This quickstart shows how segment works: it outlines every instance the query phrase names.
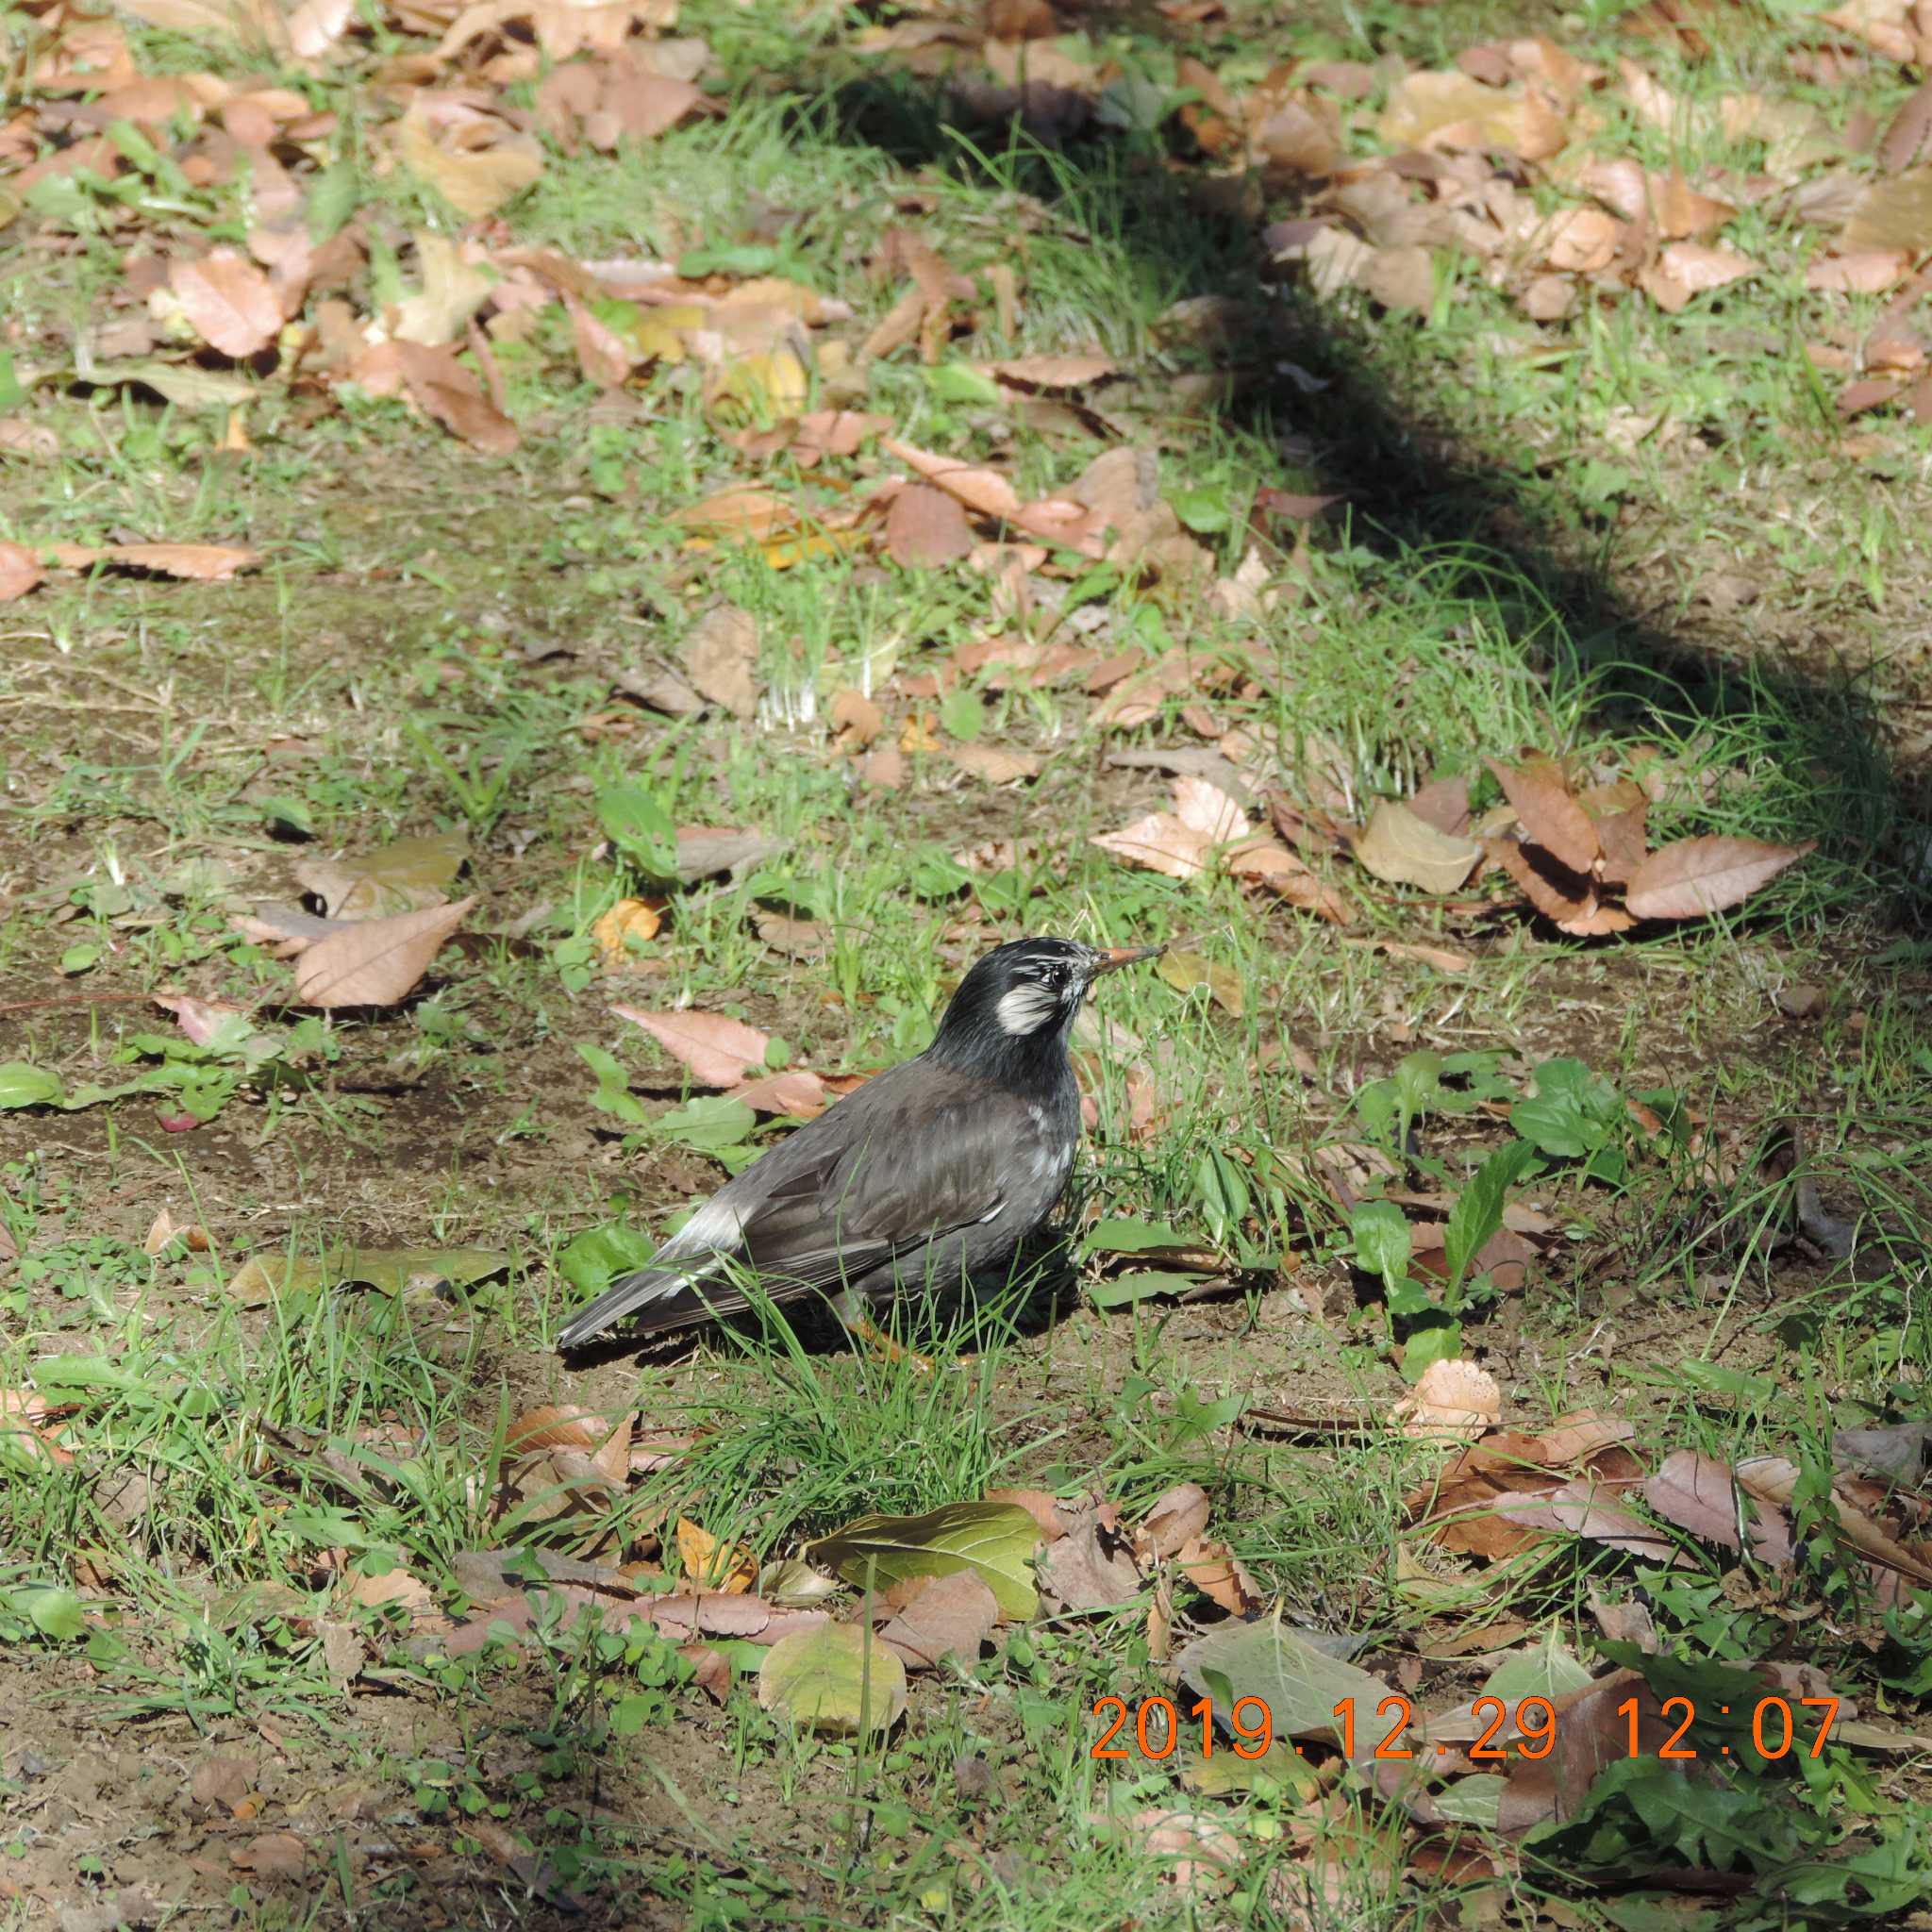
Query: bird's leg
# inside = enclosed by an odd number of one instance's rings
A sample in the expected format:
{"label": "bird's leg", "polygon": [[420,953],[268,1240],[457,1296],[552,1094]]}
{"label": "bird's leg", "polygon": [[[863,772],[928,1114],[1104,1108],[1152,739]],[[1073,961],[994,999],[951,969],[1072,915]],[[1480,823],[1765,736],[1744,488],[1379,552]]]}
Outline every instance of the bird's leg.
{"label": "bird's leg", "polygon": [[881,1330],[862,1312],[846,1323],[850,1332],[888,1362],[908,1361],[920,1373],[929,1374],[934,1373],[934,1364],[929,1358],[907,1347]]}

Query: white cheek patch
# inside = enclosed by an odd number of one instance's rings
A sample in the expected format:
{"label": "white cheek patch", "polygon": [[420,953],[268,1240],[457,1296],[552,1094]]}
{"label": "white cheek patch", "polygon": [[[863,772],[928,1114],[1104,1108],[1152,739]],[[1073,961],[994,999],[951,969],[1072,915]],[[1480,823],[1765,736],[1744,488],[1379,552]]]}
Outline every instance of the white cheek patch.
{"label": "white cheek patch", "polygon": [[1002,995],[995,1008],[996,1019],[1005,1033],[1016,1037],[1034,1033],[1057,1020],[1060,1010],[1060,1000],[1054,991],[1036,982],[1022,981]]}

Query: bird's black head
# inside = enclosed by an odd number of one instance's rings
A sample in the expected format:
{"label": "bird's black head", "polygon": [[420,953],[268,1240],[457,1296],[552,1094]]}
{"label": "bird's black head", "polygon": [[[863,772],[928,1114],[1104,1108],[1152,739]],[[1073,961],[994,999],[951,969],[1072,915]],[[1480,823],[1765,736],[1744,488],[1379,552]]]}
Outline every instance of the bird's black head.
{"label": "bird's black head", "polygon": [[1102,974],[1157,954],[1161,948],[1108,949],[1055,938],[1030,938],[1004,944],[978,959],[964,977],[947,1008],[930,1053],[934,1058],[994,1076],[1019,1077],[1056,1071],[1064,1064],[1066,1036],[1094,979]]}

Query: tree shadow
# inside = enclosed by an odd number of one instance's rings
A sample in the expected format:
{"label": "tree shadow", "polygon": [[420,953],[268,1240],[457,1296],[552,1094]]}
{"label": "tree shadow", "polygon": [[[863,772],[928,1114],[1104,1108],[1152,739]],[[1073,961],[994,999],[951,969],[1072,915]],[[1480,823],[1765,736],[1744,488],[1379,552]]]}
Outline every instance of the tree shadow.
{"label": "tree shadow", "polygon": [[[1591,721],[1628,737],[1729,726],[1766,747],[1792,782],[1788,837],[1817,837],[1845,868],[1832,898],[1892,924],[1924,924],[1932,885],[1914,855],[1932,791],[1932,774],[1895,766],[1883,740],[1866,669],[1841,661],[1801,663],[1782,645],[1768,651],[1691,625],[1667,628],[1642,613],[1554,511],[1565,491],[1527,478],[1406,405],[1391,376],[1389,341],[1288,279],[1263,244],[1259,221],[1205,203],[1201,177],[1173,166],[1153,136],[1093,127],[1050,140],[1028,128],[1026,113],[975,114],[934,76],[876,70],[798,81],[800,112],[908,170],[1016,187],[1051,208],[1076,206],[1081,225],[1190,297],[1234,298],[1246,317],[1219,352],[1229,379],[1199,407],[1208,426],[1280,449],[1284,431],[1324,491],[1344,500],[1349,542],[1396,569],[1414,563],[1437,574],[1443,592],[1494,603],[1519,649],[1554,695],[1579,695]],[[1029,99],[1034,124],[1053,116],[1051,99]]]}

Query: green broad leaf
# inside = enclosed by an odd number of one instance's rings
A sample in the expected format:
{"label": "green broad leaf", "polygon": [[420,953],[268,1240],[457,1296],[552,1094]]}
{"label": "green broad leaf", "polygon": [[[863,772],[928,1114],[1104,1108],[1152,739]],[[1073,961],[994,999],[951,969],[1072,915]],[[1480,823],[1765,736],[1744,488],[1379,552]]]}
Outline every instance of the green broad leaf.
{"label": "green broad leaf", "polygon": [[1506,1774],[1490,1773],[1474,1774],[1455,1781],[1434,1797],[1437,1812],[1444,1822],[1492,1831],[1499,1823],[1501,1800],[1509,1784]]}
{"label": "green broad leaf", "polygon": [[1133,1218],[1113,1218],[1101,1220],[1085,1236],[1079,1245],[1077,1258],[1084,1259],[1094,1254],[1129,1254],[1186,1246],[1181,1237],[1170,1227]]}
{"label": "green broad leaf", "polygon": [[557,1268],[563,1278],[583,1292],[592,1295],[602,1292],[616,1276],[647,1265],[655,1253],[655,1244],[647,1235],[625,1222],[612,1222],[579,1233],[558,1255]]}
{"label": "green broad leaf", "polygon": [[924,370],[925,380],[935,399],[942,403],[971,407],[1002,408],[1010,398],[991,375],[966,363],[948,362]]}
{"label": "green broad leaf", "polygon": [[608,1049],[587,1042],[577,1042],[577,1051],[597,1076],[597,1088],[590,1103],[596,1108],[630,1124],[645,1125],[650,1118],[641,1103],[629,1091],[627,1072]]}
{"label": "green broad leaf", "polygon": [[1534,1070],[1535,1095],[1513,1105],[1510,1117],[1514,1131],[1546,1154],[1558,1158],[1582,1158],[1606,1146],[1622,1128],[1625,1115],[1623,1102],[1609,1083],[1591,1073],[1584,1062],[1570,1058],[1545,1061]]}
{"label": "green broad leaf", "polygon": [[987,1584],[1007,1618],[1024,1621],[1037,1611],[1038,1596],[1028,1563],[1042,1535],[1032,1516],[1019,1506],[980,1501],[950,1504],[918,1516],[869,1516],[860,1518],[808,1547],[808,1560],[830,1569],[855,1587],[882,1589],[911,1577],[946,1575],[969,1569]]}
{"label": "green broad leaf", "polygon": [[941,848],[931,845],[922,850],[916,857],[908,876],[912,891],[923,898],[938,900],[951,897],[973,883],[973,874]]}
{"label": "green broad leaf", "polygon": [[305,801],[286,795],[278,795],[260,800],[259,810],[263,821],[270,828],[292,833],[306,839],[314,837],[314,823],[311,809]]}
{"label": "green broad leaf", "polygon": [[1697,1391],[1724,1396],[1743,1406],[1765,1408],[1781,1399],[1781,1385],[1771,1376],[1746,1372],[1707,1359],[1693,1358],[1679,1363],[1671,1378]]}
{"label": "green broad leaf", "polygon": [[1520,1139],[1491,1153],[1459,1193],[1450,1215],[1445,1233],[1445,1258],[1449,1271],[1448,1290],[1452,1295],[1461,1285],[1474,1259],[1502,1226],[1507,1193],[1537,1158],[1537,1150]]}
{"label": "green broad leaf", "polygon": [[1583,1690],[1593,1680],[1591,1671],[1562,1642],[1559,1631],[1553,1627],[1531,1648],[1509,1655],[1501,1661],[1483,1685],[1483,1694],[1497,1696],[1512,1707],[1525,1697],[1543,1697],[1555,1702]]}
{"label": "green broad leaf", "polygon": [[1391,1202],[1378,1200],[1360,1203],[1354,1210],[1351,1220],[1355,1264],[1364,1272],[1382,1277],[1392,1299],[1399,1284],[1406,1280],[1411,1250],[1411,1237],[1408,1224],[1399,1207]]}
{"label": "green broad leaf", "polygon": [[[1401,1360],[1401,1374],[1413,1384],[1437,1361],[1456,1359],[1462,1355],[1464,1348],[1463,1331],[1460,1323],[1452,1320],[1430,1324],[1412,1332],[1404,1343]],[[1395,1308],[1391,1301],[1391,1311],[1398,1313],[1420,1312]]]}
{"label": "green broad leaf", "polygon": [[79,1597],[71,1590],[47,1584],[28,1583],[0,1587],[0,1610],[25,1617],[42,1636],[67,1641],[78,1639],[87,1634]]}
{"label": "green broad leaf", "polygon": [[1216,535],[1230,527],[1232,518],[1225,491],[1212,488],[1182,489],[1170,497],[1171,505],[1180,521],[1198,535]]}
{"label": "green broad leaf", "polygon": [[984,730],[987,719],[986,707],[977,694],[963,687],[957,687],[941,703],[940,717],[942,727],[954,738],[968,742],[975,741]]}
{"label": "green broad leaf", "polygon": [[96,942],[83,942],[65,949],[59,958],[59,970],[64,975],[73,976],[86,973],[98,963],[104,953],[104,947]]}
{"label": "green broad leaf", "polygon": [[843,1735],[869,1734],[890,1728],[904,1711],[908,1698],[904,1662],[864,1624],[828,1624],[785,1637],[768,1650],[758,1674],[759,1707],[814,1730]]}
{"label": "green broad leaf", "polygon": [[1089,1299],[1096,1308],[1108,1309],[1128,1306],[1152,1296],[1179,1294],[1197,1285],[1201,1275],[1169,1272],[1148,1271],[1122,1275],[1089,1284]]}
{"label": "green broad leaf", "polygon": [[595,808],[600,826],[623,856],[642,874],[658,882],[675,879],[677,872],[676,829],[672,818],[650,791],[637,783],[607,787],[596,794]]}
{"label": "green broad leaf", "polygon": [[757,1127],[757,1115],[749,1106],[725,1094],[697,1097],[658,1116],[649,1124],[654,1132],[702,1152],[714,1152],[735,1147],[746,1141]]}
{"label": "green broad leaf", "polygon": [[1390,1721],[1376,1718],[1379,1706],[1392,1694],[1391,1686],[1378,1677],[1313,1645],[1305,1634],[1283,1623],[1279,1614],[1255,1622],[1223,1625],[1186,1646],[1176,1660],[1179,1676],[1200,1696],[1212,1698],[1217,1717],[1228,1719],[1237,1701],[1253,1696],[1267,1706],[1275,1737],[1342,1739],[1335,1708],[1348,1699],[1354,1709],[1354,1762],[1372,1761],[1374,1749],[1387,1734]]}
{"label": "green broad leaf", "polygon": [[64,1086],[58,1076],[50,1071],[21,1061],[11,1061],[0,1065],[0,1111],[42,1105],[60,1105],[65,1097]]}

